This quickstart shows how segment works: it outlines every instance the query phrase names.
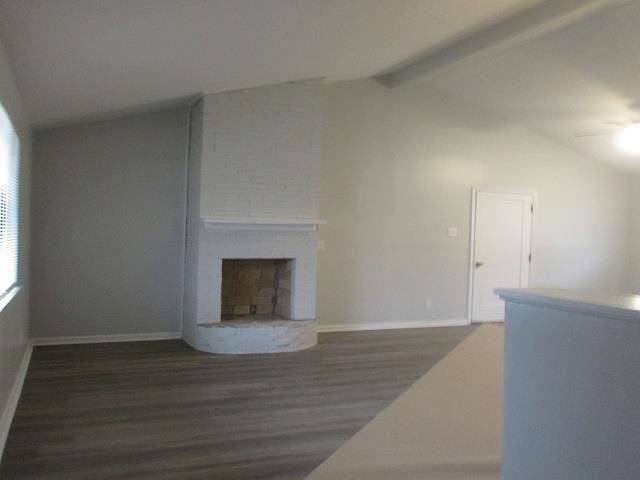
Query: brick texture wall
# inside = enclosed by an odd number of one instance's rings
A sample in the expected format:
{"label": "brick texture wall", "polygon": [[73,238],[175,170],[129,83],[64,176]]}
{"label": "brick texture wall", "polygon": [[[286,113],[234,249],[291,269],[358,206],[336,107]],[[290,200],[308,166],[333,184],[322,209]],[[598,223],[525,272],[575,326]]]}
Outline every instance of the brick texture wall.
{"label": "brick texture wall", "polygon": [[206,230],[201,221],[202,217],[239,218],[317,219],[319,214],[320,167],[321,158],[323,84],[317,80],[284,84],[210,95],[203,98],[193,110],[189,168],[187,236],[187,253],[185,283],[184,339],[194,345],[197,341],[197,323],[221,321],[221,276],[223,259],[293,259],[295,267],[291,275],[289,317],[293,319],[315,319],[317,232],[241,230]]}
{"label": "brick texture wall", "polygon": [[284,84],[211,95],[204,98],[204,111],[203,124],[205,133],[202,146],[201,209],[203,216],[301,218],[317,218],[319,210],[320,168],[322,133],[322,112],[323,84],[319,81]]}
{"label": "brick texture wall", "polygon": [[198,291],[199,255],[200,219],[200,190],[201,154],[203,131],[203,102],[199,101],[192,109],[190,117],[190,124],[189,163],[187,179],[187,208],[185,254],[184,292],[183,307],[183,337],[191,343],[195,342],[197,317]]}

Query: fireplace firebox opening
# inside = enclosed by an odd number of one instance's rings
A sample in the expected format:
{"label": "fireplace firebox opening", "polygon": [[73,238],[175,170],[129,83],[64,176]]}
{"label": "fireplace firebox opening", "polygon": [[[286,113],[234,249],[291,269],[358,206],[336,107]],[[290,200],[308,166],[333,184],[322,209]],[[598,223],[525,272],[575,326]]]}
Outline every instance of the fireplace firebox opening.
{"label": "fireplace firebox opening", "polygon": [[223,259],[222,268],[221,309],[221,320],[225,321],[244,318],[269,319],[278,318],[289,319],[291,311],[291,291],[294,259]]}

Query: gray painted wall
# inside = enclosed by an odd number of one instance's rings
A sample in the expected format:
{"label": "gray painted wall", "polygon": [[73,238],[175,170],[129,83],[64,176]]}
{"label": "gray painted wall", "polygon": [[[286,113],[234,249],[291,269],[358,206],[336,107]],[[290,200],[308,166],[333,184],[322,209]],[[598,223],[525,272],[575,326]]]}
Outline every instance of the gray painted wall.
{"label": "gray painted wall", "polygon": [[[390,90],[370,80],[329,85],[326,90],[324,156],[322,169],[321,216],[330,223],[319,230],[327,250],[319,252],[318,318],[323,325],[458,319],[466,316],[471,194],[472,185],[536,189],[539,193],[535,246],[534,284],[572,288],[618,290],[629,288],[623,282],[628,255],[631,182],[620,172],[558,146],[525,129],[467,103],[453,100],[428,87]],[[186,112],[172,111],[38,132],[35,139],[33,260],[34,264],[32,336],[40,337],[179,331],[183,269]],[[445,234],[448,226],[458,226],[459,236],[451,239]],[[434,306],[425,308],[426,297],[431,298]]]}
{"label": "gray painted wall", "polygon": [[185,165],[188,119],[188,111],[179,109],[36,132],[34,136],[33,215],[33,238],[32,257],[33,267],[31,336],[47,337],[166,332],[181,331],[185,212]]}
{"label": "gray painted wall", "polygon": [[[319,228],[326,250],[319,252],[318,320],[323,325],[465,319],[467,314],[471,193],[472,187],[501,187],[537,190],[539,195],[534,236],[534,285],[613,291],[628,289],[623,283],[628,253],[631,183],[626,174],[560,146],[520,126],[463,101],[455,100],[427,86],[391,90],[371,80],[331,84],[326,93],[324,156],[322,168],[321,217],[329,222]],[[458,237],[447,237],[447,226],[458,226]],[[432,308],[425,307],[425,298],[432,298]]]}
{"label": "gray painted wall", "polygon": [[28,342],[29,291],[28,261],[29,257],[29,221],[31,132],[17,86],[12,76],[8,60],[1,44],[0,46],[0,101],[11,118],[20,140],[21,156],[21,176],[22,182],[20,200],[21,229],[20,248],[20,271],[23,287],[19,294],[12,299],[0,312],[0,418],[3,414],[19,367]]}
{"label": "gray painted wall", "polygon": [[627,279],[623,291],[629,293],[640,294],[640,252],[634,246],[640,244],[640,174],[637,173],[631,177],[632,188],[631,199],[631,212],[629,224],[630,226],[630,247],[628,252],[627,275]]}
{"label": "gray painted wall", "polygon": [[583,480],[637,480],[640,476],[640,457],[637,452],[640,441],[640,416],[638,412],[638,399],[640,395],[640,378],[637,373],[640,362],[640,326],[634,304],[614,296],[609,299],[599,294],[604,304],[618,305],[625,310],[607,309],[586,313],[575,305],[558,303],[557,307],[535,304],[537,299],[527,299],[528,305],[512,302],[507,304],[507,321],[505,344],[505,364],[502,480],[578,479]]}

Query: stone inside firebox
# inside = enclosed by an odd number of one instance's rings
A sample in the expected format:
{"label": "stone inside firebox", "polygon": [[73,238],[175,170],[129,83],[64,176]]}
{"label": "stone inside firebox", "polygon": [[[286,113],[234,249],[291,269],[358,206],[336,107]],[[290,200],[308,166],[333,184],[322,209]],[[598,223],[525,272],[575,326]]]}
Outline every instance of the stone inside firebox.
{"label": "stone inside firebox", "polygon": [[221,296],[222,314],[221,319],[225,321],[250,318],[259,319],[290,318],[291,284],[294,260],[290,259],[223,259],[222,268],[222,281]]}

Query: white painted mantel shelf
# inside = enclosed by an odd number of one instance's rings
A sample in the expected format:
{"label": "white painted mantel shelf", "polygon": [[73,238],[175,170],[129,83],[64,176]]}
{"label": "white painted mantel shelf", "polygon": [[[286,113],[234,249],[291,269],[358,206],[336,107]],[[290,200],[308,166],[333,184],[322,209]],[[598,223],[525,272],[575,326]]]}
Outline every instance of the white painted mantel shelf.
{"label": "white painted mantel shelf", "polygon": [[262,218],[240,217],[235,218],[231,217],[202,217],[201,220],[206,229],[218,229],[251,230],[274,230],[297,231],[316,231],[318,226],[328,223],[326,221],[315,219],[277,218]]}

